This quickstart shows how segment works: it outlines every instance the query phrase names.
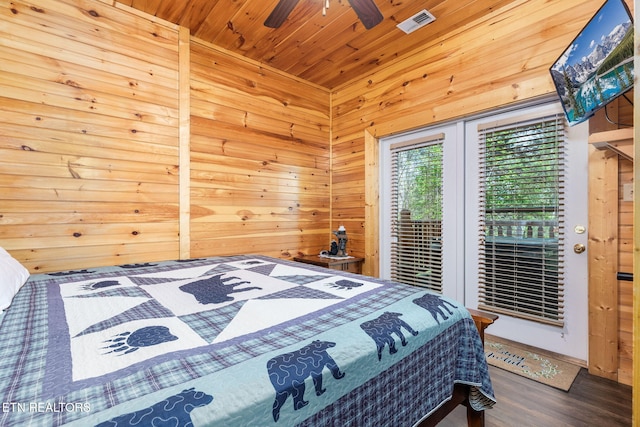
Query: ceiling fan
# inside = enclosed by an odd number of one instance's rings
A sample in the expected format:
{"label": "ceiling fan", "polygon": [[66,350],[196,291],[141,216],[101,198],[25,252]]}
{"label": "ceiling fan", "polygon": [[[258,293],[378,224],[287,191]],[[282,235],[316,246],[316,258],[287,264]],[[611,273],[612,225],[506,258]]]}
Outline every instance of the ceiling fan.
{"label": "ceiling fan", "polygon": [[[374,2],[374,0],[348,0],[351,6],[366,29],[370,29],[378,24],[383,20],[383,16]],[[274,9],[264,22],[264,25],[271,28],[278,28],[282,25],[299,1],[300,0],[280,0]]]}

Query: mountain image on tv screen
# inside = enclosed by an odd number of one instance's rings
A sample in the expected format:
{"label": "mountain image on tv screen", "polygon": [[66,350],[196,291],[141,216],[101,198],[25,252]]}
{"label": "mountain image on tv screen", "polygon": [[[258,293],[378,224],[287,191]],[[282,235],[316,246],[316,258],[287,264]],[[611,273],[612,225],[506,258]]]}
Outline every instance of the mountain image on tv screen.
{"label": "mountain image on tv screen", "polygon": [[574,125],[588,119],[596,111],[627,91],[633,86],[634,72],[634,28],[630,13],[623,0],[608,0],[597,12],[552,66],[550,72],[557,92],[561,100],[569,125]]}

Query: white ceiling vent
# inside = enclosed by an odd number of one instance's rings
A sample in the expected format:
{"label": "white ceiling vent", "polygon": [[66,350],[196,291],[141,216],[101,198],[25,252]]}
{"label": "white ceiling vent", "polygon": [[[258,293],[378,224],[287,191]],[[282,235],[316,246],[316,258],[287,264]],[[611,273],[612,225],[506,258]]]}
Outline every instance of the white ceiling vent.
{"label": "white ceiling vent", "polygon": [[426,10],[422,10],[416,14],[397,25],[397,27],[403,31],[408,34],[432,22],[436,19],[431,13]]}

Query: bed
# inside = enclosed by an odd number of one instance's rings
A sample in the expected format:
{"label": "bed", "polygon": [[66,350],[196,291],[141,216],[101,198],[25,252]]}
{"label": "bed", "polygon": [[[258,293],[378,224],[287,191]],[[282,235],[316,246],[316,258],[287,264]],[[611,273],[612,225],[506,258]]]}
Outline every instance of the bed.
{"label": "bed", "polygon": [[0,391],[1,397],[0,426],[147,426],[160,425],[185,426],[397,426],[432,425],[456,403],[465,402],[471,423],[482,422],[482,414],[495,403],[480,334],[469,311],[454,301],[426,290],[355,274],[258,255],[234,256],[158,262],[32,275],[19,289],[0,319]]}

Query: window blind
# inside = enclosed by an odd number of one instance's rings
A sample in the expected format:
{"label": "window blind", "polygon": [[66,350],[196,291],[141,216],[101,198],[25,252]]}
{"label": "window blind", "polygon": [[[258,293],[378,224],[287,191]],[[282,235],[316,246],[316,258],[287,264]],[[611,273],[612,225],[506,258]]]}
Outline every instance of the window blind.
{"label": "window blind", "polygon": [[496,123],[479,128],[480,149],[479,278],[479,308],[543,323],[561,326],[564,321],[563,243],[564,233],[564,118],[559,115],[507,123]]}
{"label": "window blind", "polygon": [[391,145],[391,164],[392,170],[391,201],[391,279],[411,285],[426,287],[438,292],[442,292],[442,227],[443,145],[444,135],[439,134],[418,143],[410,143]]}

